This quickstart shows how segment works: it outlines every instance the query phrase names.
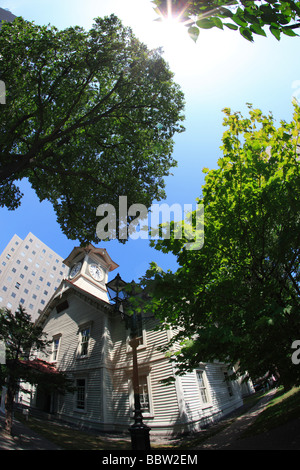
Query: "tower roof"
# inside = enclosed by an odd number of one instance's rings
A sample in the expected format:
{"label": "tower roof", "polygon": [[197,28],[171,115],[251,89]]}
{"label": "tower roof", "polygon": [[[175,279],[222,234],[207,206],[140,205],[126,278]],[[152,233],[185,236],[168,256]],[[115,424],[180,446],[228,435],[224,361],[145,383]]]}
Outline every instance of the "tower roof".
{"label": "tower roof", "polygon": [[119,265],[112,260],[107,252],[107,250],[103,248],[97,248],[95,247],[91,244],[87,245],[89,246],[83,247],[75,247],[69,255],[64,261],[64,264],[70,267],[74,259],[81,253],[85,254],[84,255],[89,253],[98,255],[98,256],[102,257],[108,267],[108,269],[110,272],[119,267]]}

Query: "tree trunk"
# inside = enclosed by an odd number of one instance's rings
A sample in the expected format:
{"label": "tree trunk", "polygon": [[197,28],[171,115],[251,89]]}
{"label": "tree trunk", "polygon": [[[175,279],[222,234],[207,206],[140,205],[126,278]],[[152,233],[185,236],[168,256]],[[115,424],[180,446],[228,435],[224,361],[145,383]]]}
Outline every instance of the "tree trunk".
{"label": "tree trunk", "polygon": [[12,433],[13,413],[14,403],[14,399],[16,391],[13,382],[9,379],[7,384],[7,388],[5,404],[5,430],[10,436]]}

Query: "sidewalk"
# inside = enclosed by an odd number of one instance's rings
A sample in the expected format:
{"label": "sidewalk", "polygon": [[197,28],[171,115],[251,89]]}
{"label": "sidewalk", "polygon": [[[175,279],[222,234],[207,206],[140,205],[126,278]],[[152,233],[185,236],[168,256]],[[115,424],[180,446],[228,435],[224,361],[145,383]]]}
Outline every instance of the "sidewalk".
{"label": "sidewalk", "polygon": [[243,439],[239,438],[247,427],[251,425],[259,414],[264,410],[268,403],[273,397],[277,390],[273,389],[266,395],[253,407],[245,414],[239,417],[229,426],[214,436],[203,442],[203,444],[194,450],[300,450],[300,419],[293,420],[290,422],[266,433]]}
{"label": "sidewalk", "polygon": [[0,413],[0,450],[60,450],[56,445],[50,442],[36,433],[26,426],[15,420],[14,419],[13,426],[13,436],[7,435],[4,431],[5,417]]}

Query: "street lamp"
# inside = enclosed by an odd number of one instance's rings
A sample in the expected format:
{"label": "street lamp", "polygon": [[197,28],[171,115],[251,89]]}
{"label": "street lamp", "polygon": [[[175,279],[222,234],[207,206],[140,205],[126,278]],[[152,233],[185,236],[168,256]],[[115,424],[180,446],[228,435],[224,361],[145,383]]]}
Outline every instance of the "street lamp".
{"label": "street lamp", "polygon": [[[120,275],[118,274],[113,280],[106,284],[107,290],[111,301],[114,302],[116,310],[121,314],[121,318],[126,321],[126,325],[130,330],[130,334],[131,338],[129,343],[132,349],[133,359],[133,379],[134,401],[134,424],[130,426],[129,430],[131,435],[132,450],[150,450],[150,427],[149,427],[143,423],[143,419],[140,402],[139,377],[138,371],[137,350],[139,343],[137,332],[137,315],[135,311],[129,316],[125,311],[126,303],[130,294],[125,290],[127,283],[121,279]],[[132,288],[134,283],[132,281]]]}

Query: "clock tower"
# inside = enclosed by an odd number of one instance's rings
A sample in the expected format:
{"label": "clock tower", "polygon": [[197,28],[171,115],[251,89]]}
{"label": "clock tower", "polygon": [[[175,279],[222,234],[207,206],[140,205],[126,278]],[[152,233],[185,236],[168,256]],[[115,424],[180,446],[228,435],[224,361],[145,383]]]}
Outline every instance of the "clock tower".
{"label": "clock tower", "polygon": [[96,297],[109,302],[107,293],[106,284],[108,281],[108,274],[119,266],[112,260],[104,248],[96,248],[91,244],[86,247],[78,247],[74,248],[68,257],[64,260],[64,264],[70,268],[66,280],[81,289],[91,294]]}

